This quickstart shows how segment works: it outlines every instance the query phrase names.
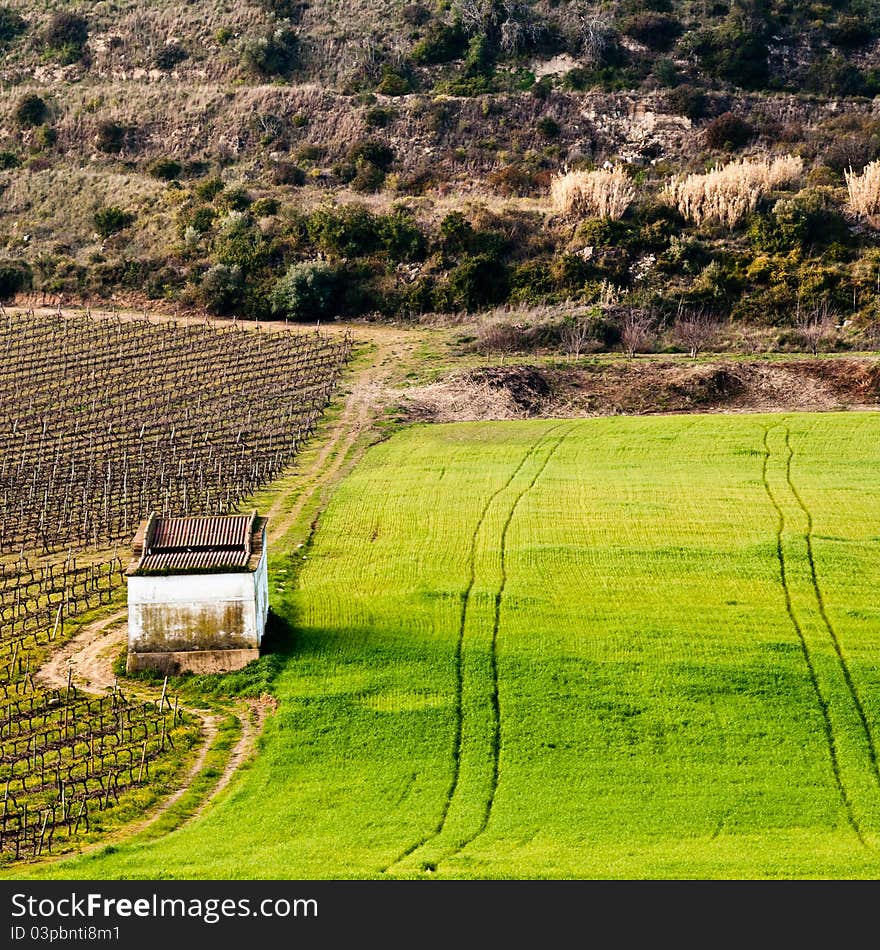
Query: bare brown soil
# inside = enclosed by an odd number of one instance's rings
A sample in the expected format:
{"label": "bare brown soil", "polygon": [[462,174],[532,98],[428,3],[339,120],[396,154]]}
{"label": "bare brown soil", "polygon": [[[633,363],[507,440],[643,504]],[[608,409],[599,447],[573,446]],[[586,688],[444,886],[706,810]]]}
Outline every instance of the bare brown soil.
{"label": "bare brown soil", "polygon": [[818,411],[873,409],[880,407],[880,359],[837,357],[778,361],[719,361],[694,362],[677,359],[642,359],[586,362],[581,366],[553,367],[533,365],[493,366],[452,373],[435,383],[400,391],[400,401],[407,418],[413,421],[452,421],[632,414],[707,412]]}

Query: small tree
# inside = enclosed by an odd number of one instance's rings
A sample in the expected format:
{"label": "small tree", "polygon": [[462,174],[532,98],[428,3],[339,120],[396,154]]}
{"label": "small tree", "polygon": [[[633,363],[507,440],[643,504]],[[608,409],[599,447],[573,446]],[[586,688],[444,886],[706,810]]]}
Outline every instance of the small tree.
{"label": "small tree", "polygon": [[283,277],[278,280],[272,292],[271,301],[273,313],[299,321],[313,320],[332,316],[338,292],[339,275],[334,267],[322,261],[309,261],[292,264]]}
{"label": "small tree", "polygon": [[833,336],[836,326],[834,314],[828,303],[825,301],[815,307],[802,311],[799,306],[796,318],[796,324],[800,338],[813,356],[817,355],[823,343],[828,339]]}
{"label": "small tree", "polygon": [[623,349],[628,358],[633,358],[637,352],[645,350],[654,338],[654,322],[652,314],[648,311],[641,310],[631,306],[624,316],[621,326],[620,337]]}
{"label": "small tree", "polygon": [[578,360],[594,336],[592,323],[588,318],[581,316],[574,319],[566,324],[561,333],[561,340],[564,351]]}
{"label": "small tree", "polygon": [[712,344],[717,337],[720,327],[718,319],[712,314],[701,307],[698,311],[683,311],[679,313],[673,328],[674,337],[688,348],[691,358],[696,359],[700,352]]}

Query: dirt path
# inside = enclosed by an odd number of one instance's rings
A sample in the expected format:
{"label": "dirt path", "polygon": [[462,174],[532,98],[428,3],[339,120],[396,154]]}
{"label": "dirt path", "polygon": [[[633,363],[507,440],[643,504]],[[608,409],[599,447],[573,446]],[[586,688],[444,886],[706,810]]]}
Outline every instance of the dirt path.
{"label": "dirt path", "polygon": [[[93,693],[100,693],[114,688],[117,678],[112,668],[113,661],[125,642],[127,611],[121,610],[85,626],[57,651],[36,673],[35,678],[49,688],[65,689],[70,681],[73,685]],[[201,720],[202,740],[196,757],[172,793],[140,820],[123,828],[114,838],[133,836],[145,830],[160,818],[181,798],[204,767],[208,752],[218,734],[220,716],[212,711],[182,706],[183,711]],[[208,806],[229,783],[240,766],[252,754],[270,704],[251,701],[242,709],[235,710],[241,723],[241,735],[230,753],[220,777],[188,821],[203,813]],[[156,700],[155,690],[126,683],[125,694],[152,701]]]}
{"label": "dirt path", "polygon": [[73,684],[88,691],[99,693],[113,688],[117,678],[112,669],[113,659],[125,641],[125,622],[128,611],[120,610],[110,616],[86,625],[49,658],[34,675],[36,680],[51,688],[66,688],[70,670]]}
{"label": "dirt path", "polygon": [[[268,539],[275,541],[284,536],[316,494],[336,482],[346,467],[352,449],[358,441],[375,423],[384,409],[396,394],[392,392],[393,384],[399,381],[402,368],[408,364],[422,340],[411,333],[386,326],[348,328],[359,342],[369,342],[374,348],[366,364],[358,369],[349,383],[350,388],[339,416],[330,427],[322,447],[303,472],[297,501],[289,510],[283,510],[288,493],[280,493],[266,512],[269,519]],[[333,332],[343,332],[346,328],[334,327]]]}

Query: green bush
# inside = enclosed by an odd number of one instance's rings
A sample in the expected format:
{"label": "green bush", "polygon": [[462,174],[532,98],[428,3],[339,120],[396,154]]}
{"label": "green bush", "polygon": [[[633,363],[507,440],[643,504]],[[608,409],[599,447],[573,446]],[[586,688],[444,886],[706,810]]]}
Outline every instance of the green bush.
{"label": "green bush", "polygon": [[41,96],[31,93],[23,96],[15,105],[14,116],[17,124],[22,127],[33,127],[42,124],[47,116],[48,110],[46,102]]}
{"label": "green bush", "polygon": [[263,197],[255,201],[251,206],[251,213],[256,217],[265,217],[277,214],[280,206],[278,200],[270,197]]}
{"label": "green bush", "polygon": [[331,208],[321,208],[315,211],[307,218],[305,227],[308,238],[316,248],[334,257],[356,258],[369,255],[378,250],[381,245],[378,217],[360,203]]}
{"label": "green bush", "polygon": [[105,120],[99,123],[96,134],[96,145],[100,151],[110,154],[122,151],[132,131],[114,120]]}
{"label": "green bush", "polygon": [[26,32],[27,28],[27,23],[17,12],[4,5],[0,7],[0,48],[4,45],[8,44]]}
{"label": "green bush", "polygon": [[685,37],[692,52],[697,56],[701,67],[709,77],[721,79],[746,89],[760,89],[767,85],[769,75],[767,38],[765,28],[751,28],[739,23],[729,21],[716,29],[698,31]]}
{"label": "green bush", "polygon": [[223,191],[219,204],[223,207],[233,211],[246,211],[251,205],[253,200],[247,189],[242,186],[237,186]]}
{"label": "green bush", "polygon": [[376,87],[376,91],[381,94],[391,96],[399,96],[406,95],[412,91],[412,82],[409,76],[403,72],[390,66],[386,65],[382,69],[381,77]]}
{"label": "green bush", "polygon": [[211,201],[218,195],[224,191],[225,186],[222,180],[216,176],[211,176],[197,183],[193,189],[195,195],[199,198],[206,201]]}
{"label": "green bush", "polygon": [[687,117],[694,121],[704,117],[707,113],[708,101],[706,94],[702,89],[688,84],[683,84],[665,93],[666,106],[670,112]]}
{"label": "green bush", "polygon": [[288,74],[297,66],[299,40],[296,31],[287,26],[280,26],[263,36],[251,39],[244,43],[242,49],[242,61],[247,68],[261,76],[268,77]]}
{"label": "green bush", "polygon": [[148,165],[146,170],[149,175],[160,180],[171,181],[179,178],[182,171],[182,167],[180,163],[174,160],[166,158],[159,158]]}
{"label": "green bush", "polygon": [[75,13],[64,11],[58,11],[52,17],[43,32],[42,38],[47,51],[55,58],[67,65],[78,61],[83,58],[89,35],[89,28],[88,21],[83,17]]}
{"label": "green bush", "polygon": [[0,170],[8,170],[20,167],[21,161],[19,157],[14,153],[10,151],[0,151]]}
{"label": "green bush", "polygon": [[508,297],[510,276],[508,268],[494,257],[485,254],[472,257],[467,257],[450,272],[448,282],[453,307],[471,312],[481,308],[500,304]]}
{"label": "green bush", "polygon": [[198,288],[200,302],[210,312],[217,315],[231,315],[241,309],[244,295],[244,280],[241,268],[236,265],[217,264],[210,268],[203,277]]}
{"label": "green bush", "polygon": [[100,236],[106,238],[122,230],[132,224],[135,219],[134,213],[125,211],[117,206],[107,206],[97,210],[94,215],[95,226]]}
{"label": "green bush", "polygon": [[271,294],[271,307],[274,315],[300,321],[309,321],[331,317],[335,311],[339,290],[339,276],[336,268],[323,261],[309,261],[296,263],[290,266],[285,274],[276,283]]}
{"label": "green bush", "polygon": [[411,213],[406,208],[395,208],[388,214],[381,217],[379,221],[379,235],[383,247],[393,261],[414,261],[423,259],[426,252],[426,238],[414,220]]}
{"label": "green bush", "polygon": [[421,65],[446,63],[463,57],[468,47],[467,37],[460,21],[457,20],[450,24],[434,20],[428,27],[424,37],[413,48],[410,55],[413,62]]}
{"label": "green bush", "polygon": [[214,241],[214,255],[218,263],[240,267],[245,277],[249,278],[255,272],[265,265],[268,259],[268,246],[262,234],[250,216],[238,211],[232,211],[223,220]]}
{"label": "green bush", "polygon": [[32,273],[30,265],[22,261],[0,261],[0,301],[6,301],[14,297],[17,293],[28,290],[32,287]]}
{"label": "green bush", "polygon": [[805,190],[794,196],[779,199],[769,214],[756,215],[750,227],[750,236],[755,247],[760,251],[785,252],[793,250],[808,251],[813,248],[826,247],[834,242],[846,245],[850,240],[849,229],[845,220],[835,205],[829,189],[815,188]]}
{"label": "green bush", "polygon": [[540,136],[546,139],[554,139],[559,137],[561,131],[561,127],[557,120],[550,116],[543,116],[536,122],[536,130]]}

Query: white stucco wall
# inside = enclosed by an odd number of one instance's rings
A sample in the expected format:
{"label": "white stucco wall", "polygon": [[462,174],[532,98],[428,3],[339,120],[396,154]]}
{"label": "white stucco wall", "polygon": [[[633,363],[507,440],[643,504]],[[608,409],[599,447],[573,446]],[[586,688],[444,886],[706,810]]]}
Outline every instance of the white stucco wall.
{"label": "white stucco wall", "polygon": [[256,625],[258,637],[258,642],[261,642],[264,635],[268,615],[269,601],[267,555],[264,528],[264,535],[262,555],[257,570],[253,573],[254,592],[256,607]]}
{"label": "white stucco wall", "polygon": [[150,652],[254,648],[259,646],[265,627],[268,599],[268,580],[264,554],[260,562],[263,578],[259,581],[260,569],[255,572],[160,576],[132,576],[128,578],[128,646],[130,652]]}

